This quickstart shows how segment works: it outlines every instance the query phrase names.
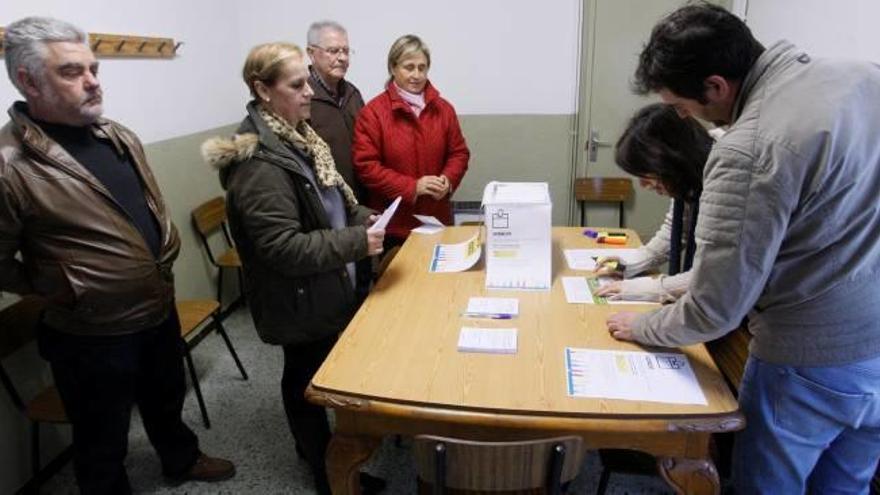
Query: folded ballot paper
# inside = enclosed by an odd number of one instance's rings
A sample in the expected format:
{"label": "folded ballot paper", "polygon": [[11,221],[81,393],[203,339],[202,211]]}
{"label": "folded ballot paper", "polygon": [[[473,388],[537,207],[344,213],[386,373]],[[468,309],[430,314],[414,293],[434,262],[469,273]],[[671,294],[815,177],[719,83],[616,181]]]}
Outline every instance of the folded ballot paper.
{"label": "folded ballot paper", "polygon": [[490,182],[484,189],[483,203],[486,232],[486,288],[493,289],[550,290],[552,278],[551,202],[547,183]]}
{"label": "folded ballot paper", "polygon": [[368,228],[368,232],[373,232],[381,229],[385,229],[396,211],[402,199],[399,195],[380,216],[374,224]]}
{"label": "folded ballot paper", "polygon": [[432,235],[441,232],[445,227],[442,222],[433,216],[419,215],[412,215],[423,224],[411,230],[414,233]]}

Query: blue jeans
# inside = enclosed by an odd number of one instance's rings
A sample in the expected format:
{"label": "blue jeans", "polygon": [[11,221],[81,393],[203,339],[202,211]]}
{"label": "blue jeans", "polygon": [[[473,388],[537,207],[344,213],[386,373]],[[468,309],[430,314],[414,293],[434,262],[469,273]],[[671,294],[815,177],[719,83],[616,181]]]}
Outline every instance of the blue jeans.
{"label": "blue jeans", "polygon": [[847,493],[868,494],[870,481],[880,458],[880,357],[840,366],[826,367],[797,367],[771,364],[750,356],[745,369],[739,397],[740,407],[746,418],[746,429],[738,433],[734,447],[733,470],[734,484],[738,494],[799,494],[808,492],[822,494]]}

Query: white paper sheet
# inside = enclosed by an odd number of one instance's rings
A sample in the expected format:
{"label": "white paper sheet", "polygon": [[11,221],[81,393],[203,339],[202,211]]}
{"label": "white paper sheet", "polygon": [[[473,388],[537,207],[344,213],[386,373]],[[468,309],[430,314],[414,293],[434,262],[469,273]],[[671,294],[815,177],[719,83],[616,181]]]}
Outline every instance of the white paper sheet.
{"label": "white paper sheet", "polygon": [[393,216],[397,209],[403,197],[398,196],[381,215],[379,219],[371,226],[368,228],[368,232],[373,232],[380,229],[385,229],[390,220]]}
{"label": "white paper sheet", "polygon": [[585,277],[562,277],[563,286],[567,302],[575,304],[593,304],[595,303],[592,295],[590,291]]}
{"label": "white paper sheet", "polygon": [[459,352],[474,352],[504,354],[515,354],[517,351],[517,328],[488,328],[462,327],[460,333],[458,344],[458,348]]}
{"label": "white paper sheet", "polygon": [[422,225],[411,230],[414,233],[430,235],[441,232],[445,227],[442,222],[433,216],[417,215],[412,215],[417,219],[422,222]]}
{"label": "white paper sheet", "polygon": [[686,404],[706,405],[707,402],[686,355],[679,353],[661,353],[565,348],[565,360],[568,395],[574,397],[585,397]]}
{"label": "white paper sheet", "polygon": [[476,264],[480,257],[482,252],[481,245],[478,239],[478,233],[475,233],[473,237],[459,244],[441,244],[435,245],[429,267],[429,272],[435,273],[440,272],[458,272],[466,270],[470,268]]}
{"label": "white paper sheet", "polygon": [[595,289],[616,281],[610,277],[589,278],[574,276],[572,277],[562,277],[563,286],[567,302],[574,304],[603,304],[616,305],[639,304],[660,304],[647,301],[613,300],[594,295]]}
{"label": "white paper sheet", "polygon": [[573,270],[585,270],[592,271],[596,268],[595,258],[602,256],[612,256],[620,258],[623,264],[625,265],[638,259],[638,249],[630,248],[603,248],[599,249],[567,249],[563,251],[569,268]]}
{"label": "white paper sheet", "polygon": [[471,297],[464,315],[472,317],[502,317],[506,316],[511,318],[518,316],[518,299],[514,298],[473,297]]}

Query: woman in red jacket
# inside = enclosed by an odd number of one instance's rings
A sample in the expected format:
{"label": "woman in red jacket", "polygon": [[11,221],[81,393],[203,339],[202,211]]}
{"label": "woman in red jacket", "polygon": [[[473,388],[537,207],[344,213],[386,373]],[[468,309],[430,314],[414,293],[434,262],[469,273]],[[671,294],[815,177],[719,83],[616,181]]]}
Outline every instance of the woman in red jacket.
{"label": "woman in red jacket", "polygon": [[461,131],[455,110],[428,81],[427,74],[430,67],[430,53],[428,47],[416,35],[406,35],[397,39],[391,47],[388,58],[389,81],[384,92],[372,99],[359,113],[355,127],[353,148],[354,168],[359,178],[367,190],[367,206],[382,211],[398,196],[402,197],[401,204],[386,229],[386,249],[403,243],[411,229],[419,225],[413,214],[434,216],[446,224],[452,224],[450,197],[460,183],[467,169],[470,154]]}

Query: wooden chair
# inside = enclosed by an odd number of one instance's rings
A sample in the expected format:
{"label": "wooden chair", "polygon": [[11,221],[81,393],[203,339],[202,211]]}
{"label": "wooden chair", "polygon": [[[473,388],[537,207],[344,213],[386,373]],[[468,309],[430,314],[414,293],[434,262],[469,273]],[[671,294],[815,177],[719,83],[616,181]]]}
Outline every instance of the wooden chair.
{"label": "wooden chair", "polygon": [[210,422],[191,354],[191,350],[208,335],[213,327],[221,335],[237,366],[244,380],[248,380],[248,376],[222,324],[220,316],[220,305],[217,301],[209,300],[181,300],[176,303],[181,325],[181,336],[184,341],[184,354],[193,388],[195,392],[205,427],[210,429]]}
{"label": "wooden chair", "polygon": [[413,450],[420,483],[420,493],[429,493],[429,486],[433,485],[432,495],[451,493],[485,493],[502,492],[506,495],[515,494],[562,494],[562,484],[570,482],[578,473],[583,460],[582,440],[578,437],[566,437],[514,442],[480,442],[451,438],[422,435],[415,438]]}
{"label": "wooden chair", "polygon": [[[218,196],[200,205],[192,211],[192,218],[195,229],[202,243],[210,261],[218,270],[217,293],[217,300],[222,307],[223,279],[224,269],[234,269],[238,272],[239,290],[239,298],[231,304],[230,308],[236,303],[244,300],[244,285],[241,261],[232,239],[227,222],[225,198]],[[209,241],[218,231],[222,232],[226,248],[223,252],[215,256]]]}
{"label": "wooden chair", "polygon": [[584,227],[586,220],[585,215],[586,203],[618,203],[619,209],[619,228],[625,227],[624,205],[633,195],[633,187],[631,178],[616,178],[586,177],[576,179],[574,186],[574,195],[580,206],[580,224]]}
{"label": "wooden chair", "polygon": [[44,468],[41,468],[40,441],[40,425],[44,423],[55,424],[69,424],[58,390],[53,386],[46,387],[27,400],[23,398],[6,369],[2,365],[2,361],[36,339],[42,312],[45,306],[44,300],[34,296],[27,296],[0,312],[0,381],[14,404],[31,423],[31,454],[32,478],[21,492],[36,491],[42,481],[57,472],[73,455],[72,445],[68,447]]}
{"label": "wooden chair", "polygon": [[718,339],[705,343],[708,351],[717,364],[719,369],[736,395],[740,385],[749,353],[748,347],[751,340],[751,335],[744,324],[733,331]]}

